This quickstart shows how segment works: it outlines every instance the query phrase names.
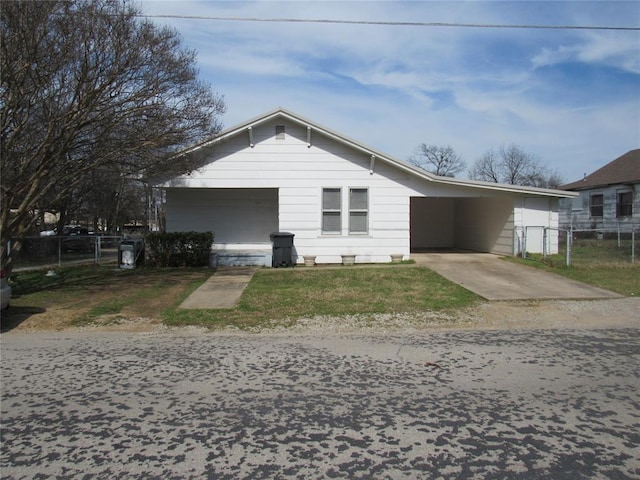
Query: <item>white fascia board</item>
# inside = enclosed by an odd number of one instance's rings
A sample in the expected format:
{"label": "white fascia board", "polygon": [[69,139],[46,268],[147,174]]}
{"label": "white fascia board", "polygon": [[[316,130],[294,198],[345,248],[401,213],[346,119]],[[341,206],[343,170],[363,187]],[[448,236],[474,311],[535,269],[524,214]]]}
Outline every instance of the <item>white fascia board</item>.
{"label": "white fascia board", "polygon": [[258,117],[252,119],[230,128],[222,131],[213,138],[192,147],[190,147],[178,153],[176,156],[188,155],[202,148],[208,147],[232,137],[241,132],[244,132],[248,129],[265,122],[276,116],[281,110],[274,110]]}
{"label": "white fascia board", "polygon": [[576,192],[566,191],[562,190],[523,186],[471,180],[463,180],[447,177],[435,177],[434,181],[445,184],[467,187],[472,187],[486,190],[499,191],[507,193],[514,193],[539,196],[566,198],[570,198],[577,197]]}

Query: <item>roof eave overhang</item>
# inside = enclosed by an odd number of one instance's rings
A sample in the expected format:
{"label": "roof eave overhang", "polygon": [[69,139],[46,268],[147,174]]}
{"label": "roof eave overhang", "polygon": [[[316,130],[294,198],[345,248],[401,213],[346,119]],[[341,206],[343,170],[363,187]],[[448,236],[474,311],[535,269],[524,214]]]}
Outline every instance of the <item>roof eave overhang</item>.
{"label": "roof eave overhang", "polygon": [[469,180],[463,180],[446,177],[436,177],[436,181],[440,183],[464,187],[472,187],[491,191],[538,196],[565,198],[572,198],[580,196],[577,192],[565,191],[561,190],[522,186]]}
{"label": "roof eave overhang", "polygon": [[341,143],[361,152],[366,155],[382,161],[408,173],[428,181],[448,185],[479,189],[488,191],[562,198],[570,198],[580,196],[577,192],[510,185],[469,180],[462,180],[449,177],[436,176],[426,171],[366,146],[352,139],[282,108],[278,108],[223,131],[214,138],[210,140],[185,150],[177,155],[188,155],[223,142],[227,139],[246,131],[254,127],[280,117],[284,118]]}
{"label": "roof eave overhang", "polygon": [[575,185],[573,186],[569,185],[565,187],[572,191],[584,191],[591,190],[608,188],[618,186],[632,187],[636,185],[640,184],[640,180],[633,180],[629,181],[624,181],[618,182],[604,183],[584,185]]}

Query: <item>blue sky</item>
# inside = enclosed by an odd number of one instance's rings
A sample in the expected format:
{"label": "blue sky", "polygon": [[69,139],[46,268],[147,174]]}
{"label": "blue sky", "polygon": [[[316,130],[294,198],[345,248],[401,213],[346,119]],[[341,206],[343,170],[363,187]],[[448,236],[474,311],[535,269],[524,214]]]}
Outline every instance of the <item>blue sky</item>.
{"label": "blue sky", "polygon": [[[515,29],[252,22],[153,18],[155,22],[176,27],[188,47],[197,50],[201,77],[226,98],[227,112],[222,119],[226,128],[281,106],[397,158],[407,161],[420,143],[452,146],[469,165],[488,150],[515,143],[535,155],[569,182],[577,180],[631,149],[640,148],[640,31]],[[312,1],[280,2],[144,0],[139,4],[144,14],[247,18],[285,18],[371,21],[640,27],[640,2],[517,1],[429,2]]]}

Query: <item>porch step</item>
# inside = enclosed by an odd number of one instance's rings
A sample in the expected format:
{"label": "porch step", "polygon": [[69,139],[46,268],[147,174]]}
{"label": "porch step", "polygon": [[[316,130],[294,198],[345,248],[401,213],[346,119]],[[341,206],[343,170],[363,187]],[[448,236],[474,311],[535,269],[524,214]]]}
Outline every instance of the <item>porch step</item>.
{"label": "porch step", "polygon": [[263,266],[272,267],[272,250],[249,250],[245,251],[237,250],[216,250],[211,252],[210,261],[210,267],[225,266]]}

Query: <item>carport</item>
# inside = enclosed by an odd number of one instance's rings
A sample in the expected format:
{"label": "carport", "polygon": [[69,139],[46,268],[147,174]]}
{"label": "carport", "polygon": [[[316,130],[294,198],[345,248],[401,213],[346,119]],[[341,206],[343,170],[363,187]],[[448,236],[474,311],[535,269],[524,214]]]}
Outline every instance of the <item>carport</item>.
{"label": "carport", "polygon": [[410,197],[410,245],[412,253],[440,249],[458,249],[509,255],[514,254],[514,198],[510,195],[486,197]]}

